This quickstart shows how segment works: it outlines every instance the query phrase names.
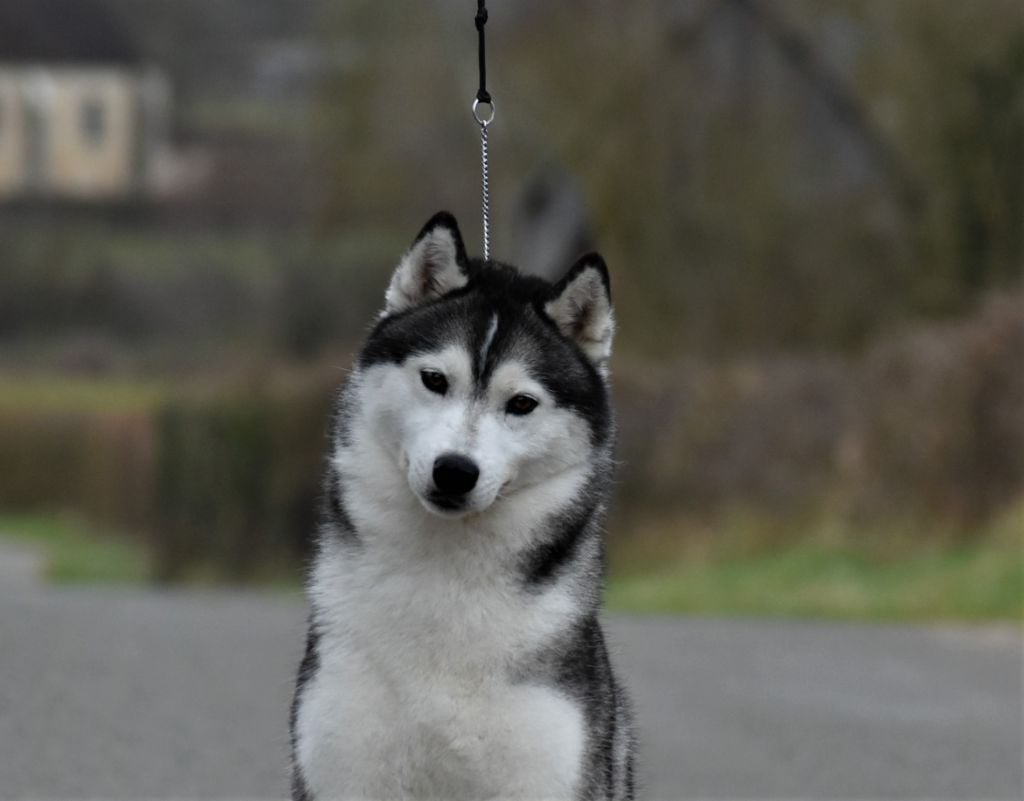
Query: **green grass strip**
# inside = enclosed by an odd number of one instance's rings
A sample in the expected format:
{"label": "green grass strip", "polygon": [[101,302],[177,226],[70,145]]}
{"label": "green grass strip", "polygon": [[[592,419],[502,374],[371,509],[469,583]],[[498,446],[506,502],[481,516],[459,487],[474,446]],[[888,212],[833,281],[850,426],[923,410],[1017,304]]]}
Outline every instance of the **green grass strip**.
{"label": "green grass strip", "polygon": [[71,515],[44,514],[40,515],[0,515],[0,549],[4,540],[37,549],[41,553],[44,564],[44,578],[55,583],[77,584],[86,583],[117,584],[140,584],[146,582],[151,575],[150,559],[144,546],[108,532],[98,531]]}

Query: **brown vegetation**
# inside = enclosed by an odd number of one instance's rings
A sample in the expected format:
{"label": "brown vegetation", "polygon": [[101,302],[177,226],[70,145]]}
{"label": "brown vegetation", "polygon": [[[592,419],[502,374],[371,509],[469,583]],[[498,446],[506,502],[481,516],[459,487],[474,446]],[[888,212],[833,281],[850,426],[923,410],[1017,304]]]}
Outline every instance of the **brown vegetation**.
{"label": "brown vegetation", "polygon": [[[632,524],[612,526],[614,536],[627,536],[637,521],[689,517],[710,520],[739,511],[778,522],[820,512],[875,524],[918,520],[923,531],[934,521],[967,537],[977,524],[1018,502],[1024,490],[1024,312],[1019,295],[992,297],[974,317],[957,324],[931,324],[885,339],[860,358],[792,357],[719,365],[689,361],[674,365],[624,366],[615,373],[621,432],[617,518]],[[154,545],[158,578],[171,581],[209,574],[240,582],[295,569],[311,543],[330,400],[342,374],[332,366],[296,374],[252,375],[211,388],[179,389],[146,412],[9,410],[0,415],[1,473],[12,478],[0,483],[0,505],[9,508],[61,505],[74,508],[99,521],[148,532]],[[655,547],[675,548],[670,540]]]}

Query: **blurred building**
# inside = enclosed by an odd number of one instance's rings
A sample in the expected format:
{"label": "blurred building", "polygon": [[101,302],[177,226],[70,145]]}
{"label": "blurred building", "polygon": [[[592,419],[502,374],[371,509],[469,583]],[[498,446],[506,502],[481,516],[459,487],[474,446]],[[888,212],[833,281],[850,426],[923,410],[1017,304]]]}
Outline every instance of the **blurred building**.
{"label": "blurred building", "polygon": [[169,81],[161,71],[145,62],[104,6],[90,0],[4,0],[0,5],[0,200],[54,200],[115,201],[155,194],[161,185],[162,164],[168,154]]}

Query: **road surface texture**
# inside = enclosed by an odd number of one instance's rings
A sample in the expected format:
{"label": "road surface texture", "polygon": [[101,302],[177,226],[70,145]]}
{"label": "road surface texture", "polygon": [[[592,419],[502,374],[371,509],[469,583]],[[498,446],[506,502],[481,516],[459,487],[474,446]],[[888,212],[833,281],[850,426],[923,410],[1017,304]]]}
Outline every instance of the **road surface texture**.
{"label": "road surface texture", "polygon": [[[849,625],[800,622],[616,618],[609,625],[624,679],[635,693],[643,742],[641,798],[673,800],[697,798],[1022,798],[1022,667],[1020,631]],[[0,798],[183,799],[241,798],[280,799],[286,795],[287,718],[293,675],[302,645],[305,609],[297,597],[48,588],[25,582],[0,583]]]}

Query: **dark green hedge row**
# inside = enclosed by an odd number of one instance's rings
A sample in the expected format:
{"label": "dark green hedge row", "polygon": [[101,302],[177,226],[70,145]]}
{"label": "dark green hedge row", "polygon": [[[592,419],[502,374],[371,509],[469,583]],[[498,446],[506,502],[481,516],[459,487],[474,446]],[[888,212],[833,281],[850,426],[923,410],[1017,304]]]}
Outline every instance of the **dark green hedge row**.
{"label": "dark green hedge row", "polygon": [[154,459],[154,437],[151,416],[136,412],[55,411],[50,409],[20,408],[0,412],[0,508],[16,510],[47,508],[74,509],[96,522],[127,531],[142,530],[151,521],[152,469]]}
{"label": "dark green hedge row", "polygon": [[296,573],[309,546],[314,524],[330,402],[338,377],[335,369],[287,383],[282,379],[272,386],[249,382],[210,389],[175,391],[153,408],[118,411],[93,407],[79,411],[9,407],[0,410],[0,509],[15,511],[70,509],[102,527],[145,540],[152,546],[155,579],[168,581],[210,578],[244,582]]}
{"label": "dark green hedge row", "polygon": [[153,525],[157,578],[169,582],[205,572],[233,581],[248,581],[282,574],[301,562],[309,547],[314,526],[332,386],[329,382],[314,381],[280,390],[250,388],[204,397],[183,398],[167,404],[159,413],[156,428],[159,445],[156,466]]}

